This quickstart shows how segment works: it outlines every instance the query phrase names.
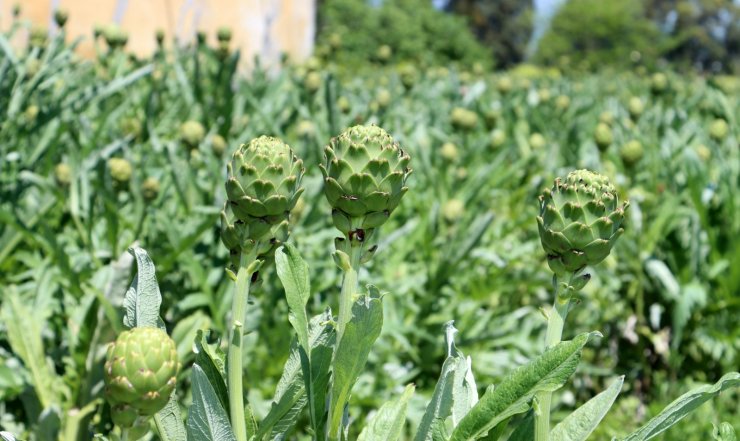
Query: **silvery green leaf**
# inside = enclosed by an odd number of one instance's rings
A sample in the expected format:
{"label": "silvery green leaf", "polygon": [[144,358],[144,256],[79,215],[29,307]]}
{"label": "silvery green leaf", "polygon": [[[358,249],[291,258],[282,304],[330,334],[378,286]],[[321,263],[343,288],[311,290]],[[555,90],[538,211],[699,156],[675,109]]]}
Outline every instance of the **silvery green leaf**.
{"label": "silvery green leaf", "polygon": [[724,390],[740,386],[740,373],[736,372],[725,374],[715,385],[704,385],[696,388],[688,392],[675,400],[656,416],[651,419],[649,422],[622,440],[624,441],[643,441],[648,440],[660,434],[675,424],[702,404],[716,396]]}
{"label": "silvery green leaf", "polygon": [[551,392],[561,387],[575,371],[580,360],[581,350],[591,337],[600,334],[596,333],[582,333],[571,341],[566,341],[546,350],[543,354],[527,364],[518,368],[510,374],[493,390],[488,389],[480,400],[460,422],[453,432],[450,441],[469,441],[478,439],[484,436],[499,424],[514,415],[525,412],[530,408],[530,402],[536,393],[542,391]]}
{"label": "silvery green leaf", "polygon": [[332,371],[328,426],[330,438],[338,436],[341,429],[342,417],[351,394],[351,390],[365,365],[370,349],[380,333],[383,321],[383,311],[381,299],[374,296],[363,295],[352,306],[352,318],[347,324],[343,335],[337,346],[332,363]]}
{"label": "silvery green leaf", "polygon": [[716,441],[737,441],[736,433],[733,427],[730,423],[726,422],[722,422],[719,427],[713,425],[713,436]]}
{"label": "silvery green leaf", "polygon": [[310,296],[310,288],[309,269],[307,264],[301,257],[296,248],[291,243],[287,243],[275,252],[275,263],[277,273],[285,290],[286,298],[290,311],[289,319],[298,335],[298,340],[301,347],[308,351],[309,346],[308,339],[308,320],[306,312],[306,305]]}
{"label": "silvery green leaf", "polygon": [[401,396],[396,399],[383,404],[371,421],[362,431],[359,436],[358,441],[395,441],[401,438],[406,419],[406,410],[408,402],[413,394],[415,389],[415,385],[408,385]]}
{"label": "silvery green leaf", "polygon": [[550,437],[550,441],[582,441],[587,439],[603,418],[611,407],[620,391],[624,381],[624,375],[617,379],[605,390],[597,395],[577,409],[551,430]]}
{"label": "silvery green leaf", "polygon": [[154,265],[151,259],[145,250],[135,246],[128,251],[135,257],[137,264],[137,273],[130,287],[125,294],[124,303],[125,312],[124,319],[124,324],[129,328],[146,326],[164,328],[160,315],[161,296],[156,278]]}
{"label": "silvery green leaf", "polygon": [[162,441],[184,441],[188,439],[186,430],[180,413],[180,409],[177,400],[177,396],[174,390],[165,407],[154,415],[154,420],[159,436]]}
{"label": "silvery green leaf", "polygon": [[197,364],[192,367],[192,386],[193,402],[187,422],[187,441],[211,441],[215,440],[236,441],[228,416],[204,372]]}

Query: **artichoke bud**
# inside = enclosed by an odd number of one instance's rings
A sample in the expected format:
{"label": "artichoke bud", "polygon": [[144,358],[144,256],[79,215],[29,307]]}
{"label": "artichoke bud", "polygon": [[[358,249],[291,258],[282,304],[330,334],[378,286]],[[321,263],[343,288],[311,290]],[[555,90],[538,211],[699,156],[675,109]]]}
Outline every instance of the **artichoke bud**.
{"label": "artichoke bud", "polygon": [[644,154],[643,146],[639,141],[635,140],[631,140],[622,146],[620,150],[620,156],[622,160],[626,167],[632,167],[638,163],[642,158]]}
{"label": "artichoke bud", "polygon": [[223,155],[226,149],[227,144],[224,138],[220,135],[217,134],[212,137],[211,142],[211,148],[214,154],[219,157]]}
{"label": "artichoke bud", "polygon": [[335,226],[354,242],[362,242],[370,237],[372,230],[383,224],[398,205],[402,197],[409,188],[404,185],[411,170],[408,166],[410,158],[384,129],[373,125],[351,127],[338,136],[332,139],[325,149],[325,163],[320,165],[324,180],[324,194],[332,207]]}
{"label": "artichoke bud", "polygon": [[182,142],[192,149],[197,147],[204,138],[205,136],[205,129],[202,124],[196,121],[191,120],[183,123],[180,128],[180,138]]}
{"label": "artichoke bud", "polygon": [[129,161],[125,159],[121,158],[112,158],[108,160],[108,167],[111,177],[116,185],[122,185],[128,183],[131,177],[132,173],[132,167]]}
{"label": "artichoke bud", "polygon": [[55,22],[58,27],[63,28],[64,28],[69,16],[68,12],[64,9],[58,9],[54,11],[53,17]]}
{"label": "artichoke bud", "polygon": [[[222,239],[228,249],[243,252],[248,248],[246,240],[259,244],[258,255],[271,254],[288,235],[288,221],[289,215],[303,191],[300,184],[304,171],[303,162],[294,153],[290,146],[275,138],[262,136],[239,148],[234,154],[231,161],[227,166],[228,174],[226,189],[228,200],[222,213]],[[265,243],[269,245],[266,249],[261,248]]]}
{"label": "artichoke bud", "polygon": [[721,118],[716,118],[711,124],[709,129],[709,133],[712,138],[717,141],[721,141],[725,139],[729,132],[729,125],[725,120]]}
{"label": "artichoke bud", "polygon": [[113,409],[115,419],[124,424],[130,424],[133,409],[138,416],[151,416],[163,408],[168,401],[176,386],[176,377],[180,368],[175,343],[162,329],[151,327],[137,327],[122,333],[108,348],[104,370],[105,394]]}
{"label": "artichoke bud", "polygon": [[131,428],[135,423],[138,416],[138,412],[132,407],[126,404],[119,404],[111,407],[111,417],[115,425],[124,428]]}
{"label": "artichoke bud", "polygon": [[160,189],[160,184],[158,180],[154,177],[150,177],[145,179],[141,187],[141,193],[144,200],[148,202],[152,201],[156,199],[159,193]]}
{"label": "artichoke bud", "polygon": [[230,28],[228,27],[220,27],[217,31],[217,40],[220,42],[225,42],[227,43],[231,40],[232,36],[232,32]]}
{"label": "artichoke bud", "polygon": [[[557,276],[577,273],[587,266],[597,264],[607,257],[616,241],[623,232],[622,224],[628,203],[619,204],[616,190],[605,176],[586,170],[578,170],[568,174],[565,179],[557,178],[552,189],[545,190],[540,197],[540,215],[537,219],[542,246],[546,252],[548,265]],[[572,278],[571,284],[577,283]]]}
{"label": "artichoke bud", "polygon": [[64,163],[60,163],[55,166],[54,171],[54,175],[55,181],[59,187],[66,187],[71,183],[72,179],[72,169],[68,164]]}
{"label": "artichoke bud", "polygon": [[471,130],[475,128],[478,122],[478,115],[473,111],[458,107],[452,110],[450,117],[452,125],[457,128],[463,130]]}
{"label": "artichoke bud", "polygon": [[597,145],[598,149],[602,152],[606,151],[613,141],[613,135],[610,127],[605,123],[601,122],[597,124],[594,134],[594,138]]}
{"label": "artichoke bud", "polygon": [[632,119],[635,120],[639,118],[642,114],[644,110],[644,104],[642,100],[638,97],[631,97],[628,103],[628,111]]}

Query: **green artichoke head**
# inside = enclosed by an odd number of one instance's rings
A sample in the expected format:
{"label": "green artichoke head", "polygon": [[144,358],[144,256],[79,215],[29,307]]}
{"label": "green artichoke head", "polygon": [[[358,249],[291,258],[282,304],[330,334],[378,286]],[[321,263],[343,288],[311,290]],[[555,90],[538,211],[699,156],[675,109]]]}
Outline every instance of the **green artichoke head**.
{"label": "green artichoke head", "polygon": [[333,210],[334,225],[347,236],[351,230],[361,229],[365,230],[377,228],[387,220],[391,213],[399,204],[401,199],[408,189],[405,184],[411,171],[409,167],[410,157],[384,129],[374,125],[359,125],[347,129],[338,136],[332,139],[325,149],[325,163],[320,165],[324,180],[324,192]]}
{"label": "green artichoke head", "polygon": [[275,249],[286,239],[289,215],[303,191],[300,185],[304,171],[303,162],[294,153],[290,146],[275,138],[263,136],[240,146],[227,166],[228,174],[226,189],[228,200],[221,215],[222,231],[222,240],[231,253],[233,263],[238,261],[240,254],[249,251],[256,245],[258,256],[268,254]]}
{"label": "green artichoke head", "polygon": [[150,416],[162,409],[168,401],[176,386],[176,377],[180,368],[175,343],[162,329],[150,327],[137,327],[120,334],[114,343],[109,345],[104,369],[105,395],[119,421],[124,425],[133,424],[131,417],[134,411],[141,416]]}
{"label": "green artichoke head", "polygon": [[622,224],[628,203],[619,204],[617,192],[607,177],[587,170],[578,170],[568,174],[565,179],[557,178],[552,188],[544,191],[540,198],[540,214],[537,218],[542,246],[547,254],[547,260],[550,267],[557,276],[577,273],[588,265],[598,264],[608,256],[616,241],[623,232]]}
{"label": "green artichoke head", "polygon": [[197,147],[204,138],[206,133],[206,130],[200,122],[192,120],[188,120],[180,126],[180,138],[185,144],[191,148]]}

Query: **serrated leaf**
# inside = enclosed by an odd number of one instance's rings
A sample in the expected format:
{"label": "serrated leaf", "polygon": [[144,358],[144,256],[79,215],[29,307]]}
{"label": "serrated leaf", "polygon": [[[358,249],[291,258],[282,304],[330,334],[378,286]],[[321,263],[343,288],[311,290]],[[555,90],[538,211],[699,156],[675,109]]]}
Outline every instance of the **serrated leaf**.
{"label": "serrated leaf", "polygon": [[236,441],[228,416],[204,372],[197,364],[192,367],[192,386],[193,402],[187,422],[187,441],[211,441],[215,440]]}
{"label": "serrated leaf", "polygon": [[571,341],[562,342],[555,346],[546,350],[543,354],[525,365],[518,368],[510,374],[492,391],[488,390],[479,401],[461,421],[452,434],[450,441],[468,441],[477,439],[483,436],[500,423],[517,414],[525,412],[529,409],[531,400],[537,392],[544,391],[551,392],[562,386],[575,371],[580,360],[582,348],[595,333],[585,333],[579,335]]}
{"label": "serrated leaf", "polygon": [[624,380],[624,375],[613,381],[608,388],[591,399],[573,412],[551,430],[550,437],[550,441],[582,441],[587,439],[603,418],[611,407],[621,390]]}
{"label": "serrated leaf", "polygon": [[59,404],[60,400],[58,389],[54,383],[58,378],[46,361],[39,321],[34,319],[34,315],[30,309],[22,303],[15,290],[9,290],[3,302],[2,318],[7,330],[7,339],[13,351],[22,361],[24,365],[31,373],[31,382],[43,409],[53,405]]}
{"label": "serrated leaf", "polygon": [[698,387],[686,393],[675,400],[656,416],[651,419],[649,422],[622,440],[624,441],[646,441],[660,434],[675,424],[702,404],[718,395],[721,391],[731,388],[740,386],[740,373],[736,372],[725,374],[715,385],[706,385]]}
{"label": "serrated leaf", "polygon": [[225,370],[224,354],[216,344],[215,347],[208,344],[206,335],[207,331],[198,330],[194,342],[195,359],[193,363],[200,367],[213,388],[214,393],[227,413],[229,412],[228,392],[225,381]]}
{"label": "serrated leaf", "polygon": [[306,305],[310,296],[310,283],[308,266],[302,258],[295,247],[291,243],[287,243],[275,252],[275,261],[277,273],[285,290],[286,298],[290,311],[289,319],[297,333],[299,343],[307,352],[309,347],[308,338],[308,320],[306,312]]}
{"label": "serrated leaf", "polygon": [[442,367],[442,371],[429,404],[428,404],[414,439],[416,441],[423,441],[433,439],[433,425],[436,420],[444,420],[452,415],[453,407],[453,391],[456,377],[461,384],[465,376],[467,368],[467,360],[463,357],[455,354],[447,358]]}
{"label": "serrated leaf", "polygon": [[337,346],[332,363],[332,376],[331,393],[329,412],[329,438],[336,438],[339,434],[345,407],[350,397],[352,387],[362,371],[366,362],[370,349],[380,333],[383,321],[382,301],[378,298],[367,296],[361,296],[352,306],[352,318],[347,324],[343,335]]}
{"label": "serrated leaf", "polygon": [[157,327],[164,329],[163,323],[160,317],[161,296],[155,274],[155,267],[150,257],[144,249],[138,247],[134,247],[128,250],[135,257],[137,264],[137,273],[130,287],[125,294],[124,303],[125,312],[124,319],[124,323],[128,328],[139,327]]}
{"label": "serrated leaf", "polygon": [[359,436],[358,441],[395,441],[401,438],[406,419],[406,411],[408,402],[413,394],[415,389],[415,385],[407,385],[401,397],[383,404],[371,421],[362,431]]}
{"label": "serrated leaf", "polygon": [[182,420],[176,394],[174,390],[165,407],[154,415],[154,421],[159,435],[162,441],[184,441],[188,440],[186,428]]}

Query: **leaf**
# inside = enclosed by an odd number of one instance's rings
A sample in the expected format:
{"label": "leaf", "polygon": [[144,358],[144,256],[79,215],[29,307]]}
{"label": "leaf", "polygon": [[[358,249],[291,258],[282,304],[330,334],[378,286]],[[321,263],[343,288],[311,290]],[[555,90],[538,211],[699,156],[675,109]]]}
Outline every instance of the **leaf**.
{"label": "leaf", "polygon": [[[448,356],[443,365],[442,370],[431,399],[426,409],[414,439],[416,441],[423,441],[433,439],[433,434],[435,421],[440,420],[444,421],[450,416],[462,411],[458,403],[456,407],[455,400],[469,400],[470,396],[463,386],[468,370],[468,361],[454,346],[453,336],[456,331],[452,322],[448,322],[446,328],[446,339],[448,350]],[[464,413],[470,409],[471,403],[467,408]]]}
{"label": "leaf", "polygon": [[401,396],[394,400],[385,403],[381,407],[370,423],[363,429],[359,436],[358,441],[395,441],[401,438],[406,419],[406,411],[408,402],[413,394],[415,389],[415,385],[408,385]]}
{"label": "leaf", "polygon": [[460,422],[454,430],[450,439],[451,441],[474,440],[483,436],[501,422],[516,414],[525,412],[529,409],[531,400],[537,392],[544,391],[551,392],[562,386],[575,371],[580,360],[581,350],[591,337],[599,333],[582,333],[571,341],[562,342],[555,346],[546,350],[543,354],[527,364],[518,368],[510,374],[493,390],[488,390],[480,400]]}
{"label": "leaf", "polygon": [[[275,397],[270,410],[259,426],[257,434],[257,439],[262,439],[266,434],[271,433],[271,438],[275,438],[276,433],[272,428],[282,421],[282,433],[287,432],[295,423],[300,412],[306,404],[307,400],[304,381],[301,369],[301,364],[298,344],[294,338],[289,357],[285,364],[283,374],[278,383]],[[289,421],[283,421],[287,416]]]}
{"label": "leaf", "polygon": [[660,434],[675,424],[702,404],[711,399],[726,389],[740,386],[740,373],[736,372],[725,374],[715,385],[704,385],[696,388],[688,392],[681,396],[664,408],[660,413],[639,429],[627,436],[623,441],[643,441],[648,440]]}
{"label": "leaf", "polygon": [[185,441],[189,439],[181,416],[176,393],[174,390],[165,407],[154,415],[154,421],[159,435],[162,441]]}
{"label": "leaf", "polygon": [[154,265],[150,257],[144,249],[138,247],[134,247],[128,250],[135,257],[137,264],[137,273],[130,287],[125,294],[124,303],[125,312],[124,323],[129,328],[146,326],[164,328],[160,315],[161,296],[156,278]]}
{"label": "leaf", "polygon": [[54,383],[58,378],[47,362],[45,356],[39,320],[34,319],[34,313],[22,303],[14,289],[10,289],[6,295],[2,311],[2,318],[7,330],[7,339],[13,351],[23,362],[26,368],[30,371],[32,384],[43,409],[61,402]]}
{"label": "leaf", "polygon": [[606,414],[613,404],[621,389],[624,381],[624,375],[613,381],[608,388],[591,399],[573,412],[551,430],[550,437],[550,441],[582,441],[587,439]]}
{"label": "leaf", "polygon": [[332,375],[331,394],[329,412],[329,438],[336,438],[339,433],[345,406],[348,402],[352,387],[362,371],[366,362],[370,349],[380,333],[383,321],[383,310],[381,300],[374,296],[362,296],[353,304],[352,311],[353,316],[347,324],[342,339],[338,342],[332,365]]}
{"label": "leaf", "polygon": [[227,413],[216,395],[205,373],[197,364],[192,367],[192,386],[193,402],[188,419],[187,428],[187,441],[237,441],[230,424]]}
{"label": "leaf", "polygon": [[[319,440],[323,439],[324,429],[326,423],[327,395],[329,387],[330,371],[334,348],[336,343],[336,331],[332,321],[332,313],[328,308],[323,314],[313,317],[309,325],[309,339],[311,347],[310,377],[309,398],[309,410],[311,417],[312,428]],[[305,362],[305,356],[302,356],[302,363]]]}
{"label": "leaf", "polygon": [[225,364],[224,360],[225,356],[223,352],[217,345],[211,346],[207,341],[207,334],[211,331],[198,330],[194,342],[195,359],[194,364],[197,364],[204,373],[210,384],[213,389],[214,393],[227,413],[229,412],[228,390],[225,381]]}
{"label": "leaf", "polygon": [[290,311],[289,319],[298,335],[298,342],[307,352],[309,347],[308,338],[308,320],[306,312],[306,307],[310,294],[310,284],[308,264],[302,259],[295,246],[289,243],[287,243],[276,251],[275,256],[276,271],[285,290],[286,298]]}
{"label": "leaf", "polygon": [[534,439],[534,411],[530,410],[523,419],[519,421],[512,433],[509,437],[507,441],[530,441]]}
{"label": "leaf", "polygon": [[734,429],[731,424],[726,422],[722,422],[719,427],[713,425],[713,430],[712,434],[713,438],[717,441],[737,441],[737,437]]}

